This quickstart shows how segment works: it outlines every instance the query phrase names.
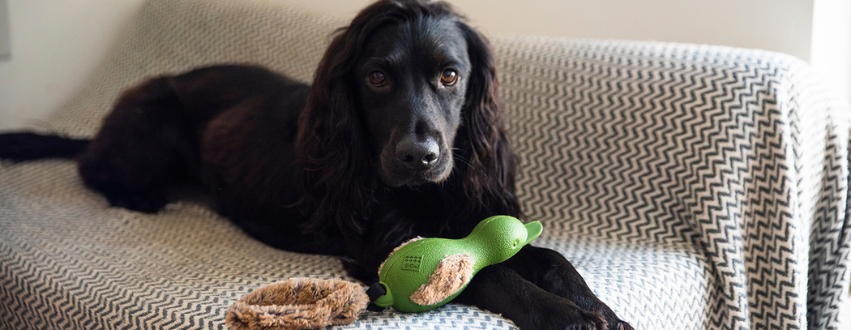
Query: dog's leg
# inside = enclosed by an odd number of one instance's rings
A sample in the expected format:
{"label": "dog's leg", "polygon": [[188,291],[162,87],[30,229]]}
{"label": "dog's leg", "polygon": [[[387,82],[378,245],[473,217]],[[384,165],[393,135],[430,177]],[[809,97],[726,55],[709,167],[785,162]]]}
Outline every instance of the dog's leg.
{"label": "dog's leg", "polygon": [[163,190],[181,180],[185,180],[187,163],[196,158],[189,126],[182,117],[184,112],[165,78],[155,78],[123,94],[105,120],[103,126],[86,151],[78,160],[78,170],[86,185],[103,194],[111,205],[148,213],[158,212],[167,202]]}
{"label": "dog's leg", "polygon": [[513,257],[500,265],[514,270],[525,279],[530,281],[545,291],[570,300],[583,309],[598,313],[606,319],[610,329],[614,330],[619,329],[628,330],[632,328],[629,324],[619,319],[615,313],[592,292],[582,277],[565,257],[558,252],[550,249],[531,246],[526,246]]}
{"label": "dog's leg", "polygon": [[544,290],[522,277],[515,271],[500,264],[487,267],[481,270],[454,301],[476,306],[504,316],[513,321],[520,329],[527,330],[574,329],[579,330],[601,330],[606,329],[606,322],[600,314],[588,311],[578,306],[571,301]]}

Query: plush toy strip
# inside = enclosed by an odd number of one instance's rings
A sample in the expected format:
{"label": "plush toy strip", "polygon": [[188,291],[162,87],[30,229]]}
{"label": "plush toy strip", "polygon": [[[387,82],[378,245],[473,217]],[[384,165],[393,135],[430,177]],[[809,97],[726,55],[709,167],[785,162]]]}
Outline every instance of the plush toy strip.
{"label": "plush toy strip", "polygon": [[356,320],[369,303],[369,299],[361,285],[352,282],[340,280],[326,280],[303,278],[293,278],[286,281],[274,283],[257,289],[233,304],[227,311],[226,322],[233,330],[290,330],[320,328],[326,326],[348,324]]}
{"label": "plush toy strip", "polygon": [[473,263],[474,262],[469,254],[461,254],[457,255],[448,256],[440,261],[435,271],[430,275],[428,283],[424,284],[410,296],[411,301],[422,306],[427,306],[436,304],[443,301],[463,289],[468,282],[472,279],[474,271]]}

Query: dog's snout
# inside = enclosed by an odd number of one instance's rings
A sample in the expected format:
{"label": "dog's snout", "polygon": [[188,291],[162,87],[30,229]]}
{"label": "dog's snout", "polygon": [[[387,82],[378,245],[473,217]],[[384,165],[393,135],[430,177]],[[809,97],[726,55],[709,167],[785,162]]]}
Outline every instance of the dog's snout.
{"label": "dog's snout", "polygon": [[428,138],[423,141],[417,141],[416,137],[411,136],[400,141],[396,146],[396,156],[399,161],[409,167],[417,169],[429,169],[435,164],[439,156],[439,147],[437,142],[433,138]]}

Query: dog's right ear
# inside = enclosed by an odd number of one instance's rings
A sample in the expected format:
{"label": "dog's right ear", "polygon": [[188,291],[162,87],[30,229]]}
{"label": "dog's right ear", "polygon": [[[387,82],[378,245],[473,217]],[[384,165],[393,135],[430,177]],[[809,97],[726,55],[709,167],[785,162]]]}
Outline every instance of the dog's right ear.
{"label": "dog's right ear", "polygon": [[362,231],[360,224],[373,202],[372,193],[375,186],[374,175],[368,167],[373,164],[367,142],[369,138],[360,117],[361,110],[357,101],[357,81],[352,72],[370,34],[386,24],[404,18],[399,12],[407,9],[398,2],[390,0],[377,2],[363,9],[348,26],[339,30],[324,54],[317,69],[305,109],[301,112],[296,145],[298,162],[302,171],[303,189],[302,200],[297,203],[305,210],[311,210],[310,219],[304,229],[308,231],[319,231],[324,227],[336,223],[344,233],[351,233],[353,237]]}
{"label": "dog's right ear", "polygon": [[350,81],[350,72],[356,57],[357,48],[353,41],[358,38],[350,28],[335,36],[317,68],[306,106],[299,117],[299,129],[296,142],[297,160],[300,166],[303,191],[300,206],[306,210],[313,210],[314,214],[307,214],[310,220],[305,224],[305,231],[319,231],[335,222],[344,228],[344,232],[360,233],[361,229],[357,219],[362,216],[359,211],[363,204],[371,200],[371,193],[366,189],[369,185],[361,167],[371,164],[363,126],[359,119],[357,105]]}

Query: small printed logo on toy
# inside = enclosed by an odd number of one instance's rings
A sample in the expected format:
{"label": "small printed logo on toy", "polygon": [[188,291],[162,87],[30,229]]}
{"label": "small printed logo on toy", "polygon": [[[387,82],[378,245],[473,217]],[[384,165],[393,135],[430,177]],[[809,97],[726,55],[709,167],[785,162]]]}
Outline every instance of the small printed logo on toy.
{"label": "small printed logo on toy", "polygon": [[406,270],[410,271],[419,272],[421,263],[423,258],[422,256],[405,256],[402,265],[402,270]]}

